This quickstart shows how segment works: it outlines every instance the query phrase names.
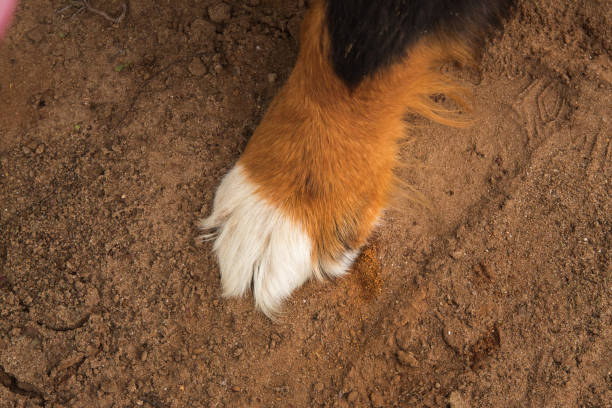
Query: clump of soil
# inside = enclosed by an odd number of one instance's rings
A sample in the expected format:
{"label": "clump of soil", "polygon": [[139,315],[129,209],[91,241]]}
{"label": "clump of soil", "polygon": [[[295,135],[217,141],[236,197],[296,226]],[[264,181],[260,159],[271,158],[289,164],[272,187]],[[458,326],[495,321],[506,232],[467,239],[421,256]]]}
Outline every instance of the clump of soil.
{"label": "clump of soil", "polygon": [[381,275],[381,268],[378,256],[378,249],[375,243],[373,243],[365,247],[357,259],[351,271],[355,276],[362,290],[362,296],[366,299],[370,300],[374,298],[382,292],[383,282]]}

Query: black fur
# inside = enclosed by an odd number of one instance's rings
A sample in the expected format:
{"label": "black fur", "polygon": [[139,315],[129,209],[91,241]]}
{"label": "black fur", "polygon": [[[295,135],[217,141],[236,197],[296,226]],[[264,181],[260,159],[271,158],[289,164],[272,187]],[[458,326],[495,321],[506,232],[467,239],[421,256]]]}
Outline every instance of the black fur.
{"label": "black fur", "polygon": [[509,7],[512,0],[327,0],[327,24],[332,46],[332,62],[336,73],[351,88],[356,87],[362,79],[391,64],[406,53],[408,47],[427,34],[442,32],[453,35],[460,35],[475,46],[481,42],[488,30],[496,25]]}

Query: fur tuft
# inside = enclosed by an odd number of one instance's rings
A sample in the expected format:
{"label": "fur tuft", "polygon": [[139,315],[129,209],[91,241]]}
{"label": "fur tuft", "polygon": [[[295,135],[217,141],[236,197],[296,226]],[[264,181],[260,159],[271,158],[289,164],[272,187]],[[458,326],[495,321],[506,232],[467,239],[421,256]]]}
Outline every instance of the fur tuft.
{"label": "fur tuft", "polygon": [[480,47],[491,28],[498,26],[513,0],[386,0],[382,1],[360,0],[327,0],[327,26],[331,40],[331,57],[335,71],[349,87],[354,89],[366,78],[404,59],[411,49],[416,44],[425,36],[445,36],[450,39],[459,38],[473,50]]}
{"label": "fur tuft", "polygon": [[241,164],[237,164],[224,178],[216,194],[213,212],[209,217],[200,221],[199,226],[203,231],[215,231],[199,237],[201,241],[215,239],[214,247],[220,266],[223,297],[240,297],[252,288],[256,306],[272,319],[279,314],[282,301],[290,295],[293,290],[300,286],[311,277],[332,276],[342,275],[354,260],[356,253],[351,253],[345,256],[342,262],[319,262],[312,264],[312,241],[300,225],[260,196],[255,185],[249,180]]}

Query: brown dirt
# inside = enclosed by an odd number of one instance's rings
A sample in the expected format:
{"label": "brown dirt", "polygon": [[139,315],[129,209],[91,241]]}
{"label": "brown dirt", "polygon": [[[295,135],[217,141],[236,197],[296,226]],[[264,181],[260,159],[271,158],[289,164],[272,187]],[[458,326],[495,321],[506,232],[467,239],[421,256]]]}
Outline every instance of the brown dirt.
{"label": "brown dirt", "polygon": [[[519,0],[518,10],[484,52],[481,72],[452,71],[475,90],[474,127],[454,130],[416,118],[402,153],[409,165],[398,172],[433,204],[431,211],[406,200],[389,211],[372,241],[377,247],[367,264],[380,289],[364,286],[358,275],[327,284],[311,283],[299,290],[285,306],[285,315],[275,324],[253,310],[251,299],[227,300],[220,298],[218,271],[209,245],[194,247],[194,220],[208,213],[216,185],[239,155],[270,100],[289,73],[298,50],[294,35],[304,10],[303,1],[257,0],[227,2],[230,10],[214,1],[155,2],[131,0],[126,18],[116,26],[94,13],[55,12],[68,1],[22,1],[14,24],[0,51],[0,407],[367,407],[612,407],[612,197],[612,2],[608,0]],[[91,2],[114,16],[122,10],[120,1]]]}

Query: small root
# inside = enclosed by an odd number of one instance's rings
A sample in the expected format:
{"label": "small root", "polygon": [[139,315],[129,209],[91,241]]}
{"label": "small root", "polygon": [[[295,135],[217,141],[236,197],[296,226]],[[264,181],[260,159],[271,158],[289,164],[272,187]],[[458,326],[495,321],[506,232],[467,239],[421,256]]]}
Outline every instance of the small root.
{"label": "small root", "polygon": [[98,15],[109,21],[114,24],[119,24],[124,18],[127,12],[127,4],[125,3],[122,4],[122,12],[116,17],[112,17],[105,12],[94,7],[89,4],[89,0],[73,0],[70,4],[56,11],[57,14],[61,14],[71,8],[76,7],[77,11],[73,13],[70,17],[70,19],[86,10],[90,12]]}

